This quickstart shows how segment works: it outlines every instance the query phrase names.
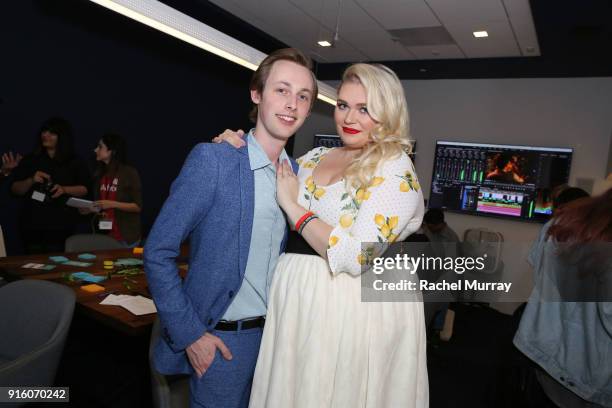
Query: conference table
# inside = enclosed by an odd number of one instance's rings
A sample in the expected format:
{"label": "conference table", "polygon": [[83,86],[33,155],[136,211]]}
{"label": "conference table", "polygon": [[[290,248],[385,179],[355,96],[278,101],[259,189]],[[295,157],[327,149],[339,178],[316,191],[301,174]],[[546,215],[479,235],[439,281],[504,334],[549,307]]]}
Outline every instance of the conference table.
{"label": "conference table", "polygon": [[[144,273],[127,276],[128,281],[124,276],[112,274],[111,278],[97,283],[105,289],[100,292],[92,293],[85,291],[80,287],[91,283],[77,280],[72,281],[67,277],[74,272],[88,272],[94,275],[107,277],[108,270],[104,270],[104,261],[112,261],[129,258],[142,259],[142,255],[135,255],[131,249],[87,251],[87,253],[96,255],[95,259],[90,260],[78,259],[78,253],[59,253],[40,255],[12,256],[0,259],[0,274],[7,282],[23,279],[38,279],[56,282],[71,287],[76,295],[76,306],[75,311],[130,336],[136,336],[146,333],[156,318],[156,313],[137,316],[120,306],[108,305],[100,305],[101,301],[110,294],[121,295],[121,294],[138,295],[151,298]],[[91,267],[76,266],[53,262],[49,256],[63,256],[73,261],[92,263]],[[54,265],[54,269],[48,270],[27,268],[23,266],[31,263],[50,265]],[[178,264],[182,277],[186,274],[187,263],[181,260]],[[181,257],[185,261],[188,250],[185,246],[181,252]],[[142,265],[125,268],[138,268],[142,272]]]}

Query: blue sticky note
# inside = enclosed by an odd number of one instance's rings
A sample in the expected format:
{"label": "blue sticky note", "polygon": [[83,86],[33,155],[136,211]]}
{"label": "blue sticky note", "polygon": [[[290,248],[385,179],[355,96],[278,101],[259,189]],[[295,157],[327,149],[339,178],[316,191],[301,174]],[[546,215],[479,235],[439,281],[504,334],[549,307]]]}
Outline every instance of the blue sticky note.
{"label": "blue sticky note", "polygon": [[86,272],[76,272],[71,274],[71,276],[75,279],[81,280],[86,282],[97,283],[102,281],[106,279],[105,277],[101,276],[95,276],[90,273]]}
{"label": "blue sticky note", "polygon": [[59,263],[64,263],[68,261],[69,261],[69,259],[63,256],[50,256],[49,259],[54,262]]}
{"label": "blue sticky note", "polygon": [[106,278],[102,276],[98,276],[92,275],[91,276],[83,279],[83,281],[94,283],[98,283],[105,280]]}
{"label": "blue sticky note", "polygon": [[96,255],[89,253],[83,253],[78,255],[78,258],[84,260],[91,260],[96,259]]}

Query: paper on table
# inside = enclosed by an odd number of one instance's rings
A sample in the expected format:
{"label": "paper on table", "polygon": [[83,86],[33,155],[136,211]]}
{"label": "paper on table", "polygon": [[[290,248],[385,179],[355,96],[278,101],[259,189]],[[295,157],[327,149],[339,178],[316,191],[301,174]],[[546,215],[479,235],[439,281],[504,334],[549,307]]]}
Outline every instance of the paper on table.
{"label": "paper on table", "polygon": [[118,295],[110,294],[99,304],[108,305],[120,305],[120,301],[121,299],[129,296],[130,295]]}
{"label": "paper on table", "polygon": [[116,295],[110,294],[99,304],[121,306],[130,312],[135,315],[143,315],[156,313],[156,308],[153,301],[150,299],[139,295],[135,296],[125,295]]}
{"label": "paper on table", "polygon": [[157,311],[153,301],[150,299],[139,295],[130,298],[122,300],[121,306],[136,315],[143,315],[155,313]]}
{"label": "paper on table", "polygon": [[100,211],[98,207],[95,206],[93,201],[81,199],[80,198],[70,197],[66,203],[66,205],[67,205],[71,207],[87,209],[91,211],[98,212]]}
{"label": "paper on table", "polygon": [[24,265],[23,264],[22,268],[39,269],[46,269],[47,267],[47,265],[43,264],[33,263],[29,263]]}

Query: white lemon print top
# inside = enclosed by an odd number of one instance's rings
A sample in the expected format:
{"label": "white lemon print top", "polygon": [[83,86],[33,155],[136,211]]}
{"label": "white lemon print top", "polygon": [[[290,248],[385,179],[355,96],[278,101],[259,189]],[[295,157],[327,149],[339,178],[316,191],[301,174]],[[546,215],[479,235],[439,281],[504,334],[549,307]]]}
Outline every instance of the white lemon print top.
{"label": "white lemon print top", "polygon": [[371,251],[362,251],[362,242],[375,242],[386,243],[403,240],[420,227],[424,212],[423,196],[410,158],[405,154],[384,164],[368,186],[348,190],[343,180],[327,186],[319,186],[314,183],[312,173],[318,164],[331,149],[323,147],[312,150],[297,160],[300,166],[298,177],[300,184],[298,203],[313,212],[323,221],[334,228],[330,236],[327,254],[330,269],[334,275],[342,272],[357,275],[362,274],[362,265],[370,262],[373,255]]}

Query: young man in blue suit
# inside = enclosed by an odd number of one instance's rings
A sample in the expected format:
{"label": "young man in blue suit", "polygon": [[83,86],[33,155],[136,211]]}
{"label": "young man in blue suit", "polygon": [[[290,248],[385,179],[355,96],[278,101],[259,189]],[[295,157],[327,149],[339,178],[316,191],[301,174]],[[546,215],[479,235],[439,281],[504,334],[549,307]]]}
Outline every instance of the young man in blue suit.
{"label": "young man in blue suit", "polygon": [[[308,115],[317,96],[317,85],[310,59],[296,49],[282,49],[269,55],[254,74],[250,83],[251,98],[255,106],[251,116],[257,125],[249,132],[246,145],[238,149],[226,144],[199,144],[190,153],[149,235],[145,249],[145,273],[159,313],[162,335],[154,351],[154,365],[163,374],[191,374],[191,407],[247,407],[266,311],[268,290],[278,257],[282,251],[287,234],[286,221],[276,201],[276,164],[289,159],[283,148],[287,141],[300,127]],[[190,262],[187,277],[181,281],[175,261],[179,255],[181,243],[188,238],[190,243]]]}

